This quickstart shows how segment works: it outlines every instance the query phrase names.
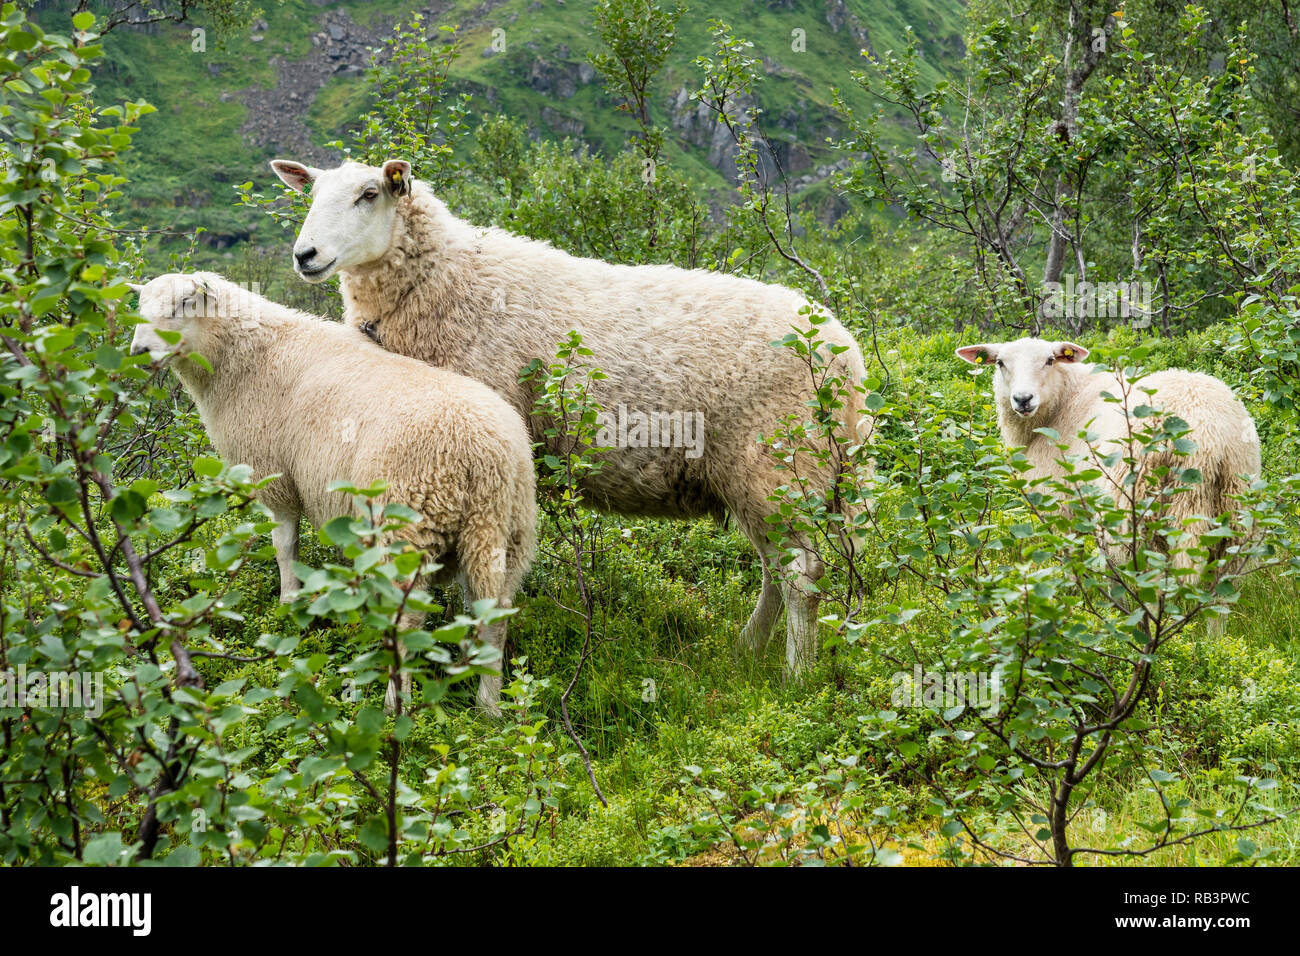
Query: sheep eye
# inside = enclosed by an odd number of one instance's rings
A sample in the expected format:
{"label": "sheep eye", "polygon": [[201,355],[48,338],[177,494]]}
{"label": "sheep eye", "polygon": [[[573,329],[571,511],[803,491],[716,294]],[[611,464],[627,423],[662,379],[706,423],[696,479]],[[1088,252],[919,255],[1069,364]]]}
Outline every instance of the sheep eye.
{"label": "sheep eye", "polygon": [[358,201],[364,200],[369,201],[374,199],[377,197],[378,193],[376,189],[370,188],[363,192]]}
{"label": "sheep eye", "polygon": [[1000,369],[1005,368],[1003,361],[999,358],[996,362],[996,366]]}
{"label": "sheep eye", "polygon": [[1046,361],[1046,365],[1050,367],[1055,363],[1055,357],[1049,357]]}

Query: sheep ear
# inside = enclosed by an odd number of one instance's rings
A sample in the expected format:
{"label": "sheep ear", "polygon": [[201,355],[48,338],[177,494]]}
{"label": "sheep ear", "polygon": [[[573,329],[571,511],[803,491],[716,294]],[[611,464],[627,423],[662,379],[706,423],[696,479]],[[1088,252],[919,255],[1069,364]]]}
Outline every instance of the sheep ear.
{"label": "sheep ear", "polygon": [[321,171],[315,168],[306,166],[299,163],[279,159],[271,161],[270,165],[280,179],[293,190],[300,192],[305,191],[308,185],[315,180]]}
{"label": "sheep ear", "polygon": [[145,288],[144,284],[137,283],[128,281],[126,284],[131,290],[137,294],[139,294],[143,292]]}
{"label": "sheep ear", "polygon": [[409,194],[411,190],[411,164],[403,160],[389,160],[382,166],[382,176],[385,186],[392,195],[399,196]]}
{"label": "sheep ear", "polygon": [[966,362],[977,365],[993,364],[996,360],[998,347],[992,344],[981,344],[972,346],[962,347],[955,350],[955,354]]}
{"label": "sheep ear", "polygon": [[196,317],[207,318],[217,316],[217,297],[215,291],[211,288],[203,277],[199,275],[194,275],[190,277],[190,291],[185,297],[187,317]]}
{"label": "sheep ear", "polygon": [[1056,360],[1070,362],[1079,362],[1085,359],[1089,355],[1089,350],[1071,342],[1061,342],[1057,344],[1055,356]]}

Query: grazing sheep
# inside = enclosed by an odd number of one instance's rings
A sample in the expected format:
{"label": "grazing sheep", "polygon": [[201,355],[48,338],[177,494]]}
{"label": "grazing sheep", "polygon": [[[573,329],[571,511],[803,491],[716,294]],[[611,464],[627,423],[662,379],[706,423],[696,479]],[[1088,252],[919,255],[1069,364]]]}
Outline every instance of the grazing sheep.
{"label": "grazing sheep", "polygon": [[[544,443],[552,423],[532,415],[534,392],[518,375],[534,359],[549,359],[570,330],[577,330],[607,378],[594,384],[591,394],[621,425],[608,433],[618,447],[582,490],[592,505],[617,513],[682,518],[731,514],[764,561],[762,595],[738,642],[762,654],[784,600],[787,610],[786,668],[796,670],[816,656],[817,600],[815,585],[825,567],[809,542],[796,541],[796,559],[782,571],[780,548],[768,540],[775,490],[791,479],[755,439],[774,434],[787,414],[805,421],[815,390],[807,367],[792,350],[772,345],[795,329],[808,329],[813,306],[796,290],[730,275],[658,265],[628,266],[575,257],[541,242],[460,221],[397,159],[379,168],[353,163],[326,172],[278,159],[271,164],[284,183],[300,191],[312,183],[312,206],[293,249],[295,270],[313,284],[340,272],[346,320],[391,350],[464,373],[491,386],[528,419],[534,442]],[[818,331],[829,346],[844,347],[831,363],[837,374],[857,385],[866,376],[862,355],[850,334],[830,316]],[[621,427],[657,414],[703,424],[704,434],[689,441],[654,441],[653,431]],[[861,415],[862,395],[854,389],[843,412],[847,422],[865,434],[870,420]],[[796,464],[805,476],[828,483],[802,456]]]}
{"label": "grazing sheep", "polygon": [[[1100,457],[1124,448],[1129,429],[1124,404],[1104,401],[1102,391],[1121,399],[1125,389],[1114,373],[1082,362],[1089,350],[1072,343],[1026,338],[1011,343],[975,345],[956,349],[956,354],[969,363],[995,365],[995,395],[1002,438],[1009,446],[1022,446],[1033,467],[1027,475],[1030,479],[1063,476],[1062,454],[1054,441],[1034,432],[1042,427],[1056,430],[1071,456],[1087,454],[1087,445],[1077,435],[1086,428],[1100,437],[1097,446]],[[1260,447],[1253,419],[1228,386],[1210,375],[1178,369],[1156,372],[1130,383],[1128,411],[1145,404],[1186,421],[1196,448],[1188,457],[1161,452],[1145,463],[1147,469],[1163,465],[1200,470],[1202,482],[1173,498],[1170,512],[1179,521],[1197,516],[1208,519],[1237,510],[1231,496],[1243,493],[1261,470]],[[1120,501],[1127,465],[1122,461],[1106,475]],[[1191,524],[1191,530],[1201,534],[1208,526],[1207,519]],[[1187,566],[1186,555],[1180,555],[1179,566]]]}
{"label": "grazing sheep", "polygon": [[[336,515],[354,513],[349,495],[326,490],[333,481],[346,480],[365,487],[381,479],[389,485],[377,501],[403,503],[419,513],[421,520],[395,533],[444,565],[440,578],[459,578],[468,603],[489,597],[509,607],[533,557],[536,543],[535,479],[527,433],[520,416],[485,385],[382,349],[352,328],[282,307],[210,273],[162,275],[140,288],[139,311],[148,321],[135,329],[131,352],[174,351],[170,364],[195,401],[213,445],[229,461],[249,464],[257,477],[281,475],[259,494],[278,522],[273,535],[284,600],[300,588],[294,571],[300,515],[318,526]],[[483,676],[477,700],[486,711],[497,714],[501,676]],[[506,638],[504,621],[486,627],[482,638],[500,651]],[[158,332],[180,332],[181,344],[169,346]],[[410,614],[401,621],[404,630],[420,626],[419,617]],[[193,351],[207,359],[212,371],[185,357]],[[388,705],[395,706],[397,688],[389,686]]]}

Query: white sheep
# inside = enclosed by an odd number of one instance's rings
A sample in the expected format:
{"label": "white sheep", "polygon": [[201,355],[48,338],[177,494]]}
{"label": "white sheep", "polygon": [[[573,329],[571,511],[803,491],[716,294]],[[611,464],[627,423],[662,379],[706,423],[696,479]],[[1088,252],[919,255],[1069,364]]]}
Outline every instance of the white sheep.
{"label": "white sheep", "polygon": [[[607,378],[594,384],[592,396],[619,419],[660,413],[705,425],[704,441],[649,441],[648,430],[612,428],[606,433],[619,446],[582,490],[593,505],[616,513],[682,518],[731,514],[763,560],[763,591],[738,642],[762,654],[784,601],[787,609],[786,668],[796,671],[816,655],[817,581],[825,568],[808,541],[795,541],[796,559],[783,569],[780,548],[769,539],[776,489],[792,480],[756,439],[776,432],[785,415],[807,420],[816,389],[807,367],[791,349],[772,346],[793,330],[810,328],[808,313],[819,310],[793,289],[725,274],[660,265],[628,266],[575,257],[548,244],[460,221],[423,183],[413,181],[409,164],[395,159],[378,168],[351,162],[328,172],[278,160],[271,164],[284,183],[300,191],[312,183],[312,205],[293,250],[295,270],[310,283],[340,274],[346,321],[397,352],[461,372],[488,384],[529,420],[534,442],[545,442],[552,423],[530,415],[535,395],[518,373],[534,359],[548,359],[575,328]],[[837,375],[857,386],[866,374],[861,352],[848,331],[829,315],[818,331],[829,347],[822,353]],[[855,387],[849,395],[844,419],[867,440],[870,419],[862,415],[863,396]],[[825,489],[829,478],[800,457],[795,466]]]}
{"label": "white sheep", "polygon": [[[1238,510],[1232,496],[1242,494],[1261,472],[1260,447],[1254,421],[1229,387],[1217,378],[1201,373],[1177,369],[1159,371],[1124,384],[1112,371],[1082,363],[1090,352],[1077,344],[1026,338],[1012,342],[976,345],[956,349],[956,354],[968,363],[995,366],[994,388],[1000,432],[1007,446],[1023,447],[1032,468],[1026,475],[1031,479],[1064,476],[1063,456],[1086,456],[1088,445],[1078,434],[1086,430],[1094,434],[1098,459],[1118,450],[1122,457],[1137,458],[1140,449],[1128,447],[1130,415],[1142,404],[1185,420],[1196,448],[1186,457],[1160,451],[1143,463],[1146,472],[1161,465],[1199,470],[1203,480],[1171,499],[1171,516],[1194,533],[1204,533],[1211,518]],[[1121,504],[1133,493],[1125,484],[1128,467],[1122,460],[1112,467],[1103,467],[1111,496]],[[1062,453],[1057,442],[1035,431],[1042,428],[1053,429],[1067,449]],[[1147,426],[1141,418],[1132,418],[1134,432]],[[1175,565],[1188,566],[1187,556],[1180,553]],[[1102,392],[1123,400],[1117,403],[1104,400]]]}
{"label": "white sheep", "polygon": [[[336,480],[367,486],[381,480],[389,483],[378,503],[399,502],[417,511],[421,520],[395,533],[444,566],[439,579],[457,577],[469,602],[489,598],[508,608],[533,558],[536,542],[535,479],[528,436],[520,416],[487,386],[383,349],[352,328],[279,306],[211,273],[162,275],[140,288],[139,312],[148,321],[135,329],[131,353],[168,352],[170,366],[193,397],[213,445],[227,461],[249,464],[257,477],[281,475],[259,494],[278,524],[272,535],[279,565],[282,599],[288,600],[301,586],[294,573],[300,515],[318,526],[334,516],[355,513],[349,495],[326,490]],[[490,713],[497,713],[501,676],[483,676],[477,702]],[[485,626],[482,638],[500,652],[506,637],[504,621]],[[419,618],[408,614],[401,623],[404,631],[420,626]],[[180,344],[167,344],[160,331],[180,332]],[[212,371],[186,356],[195,351],[207,360]],[[387,704],[394,707],[397,689],[390,685]]]}

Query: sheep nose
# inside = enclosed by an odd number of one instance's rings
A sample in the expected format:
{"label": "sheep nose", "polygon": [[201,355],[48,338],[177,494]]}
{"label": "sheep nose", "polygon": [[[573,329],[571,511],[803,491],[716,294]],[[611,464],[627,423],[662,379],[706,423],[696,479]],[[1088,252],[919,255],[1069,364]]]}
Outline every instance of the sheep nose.
{"label": "sheep nose", "polygon": [[316,250],[314,246],[302,251],[295,251],[294,255],[299,265],[304,267],[316,254]]}
{"label": "sheep nose", "polygon": [[1015,393],[1012,397],[1014,404],[1019,408],[1027,408],[1032,402],[1034,397],[1032,393]]}
{"label": "sheep nose", "polygon": [[148,350],[144,345],[132,345],[129,353],[133,356],[137,356],[143,354]]}

